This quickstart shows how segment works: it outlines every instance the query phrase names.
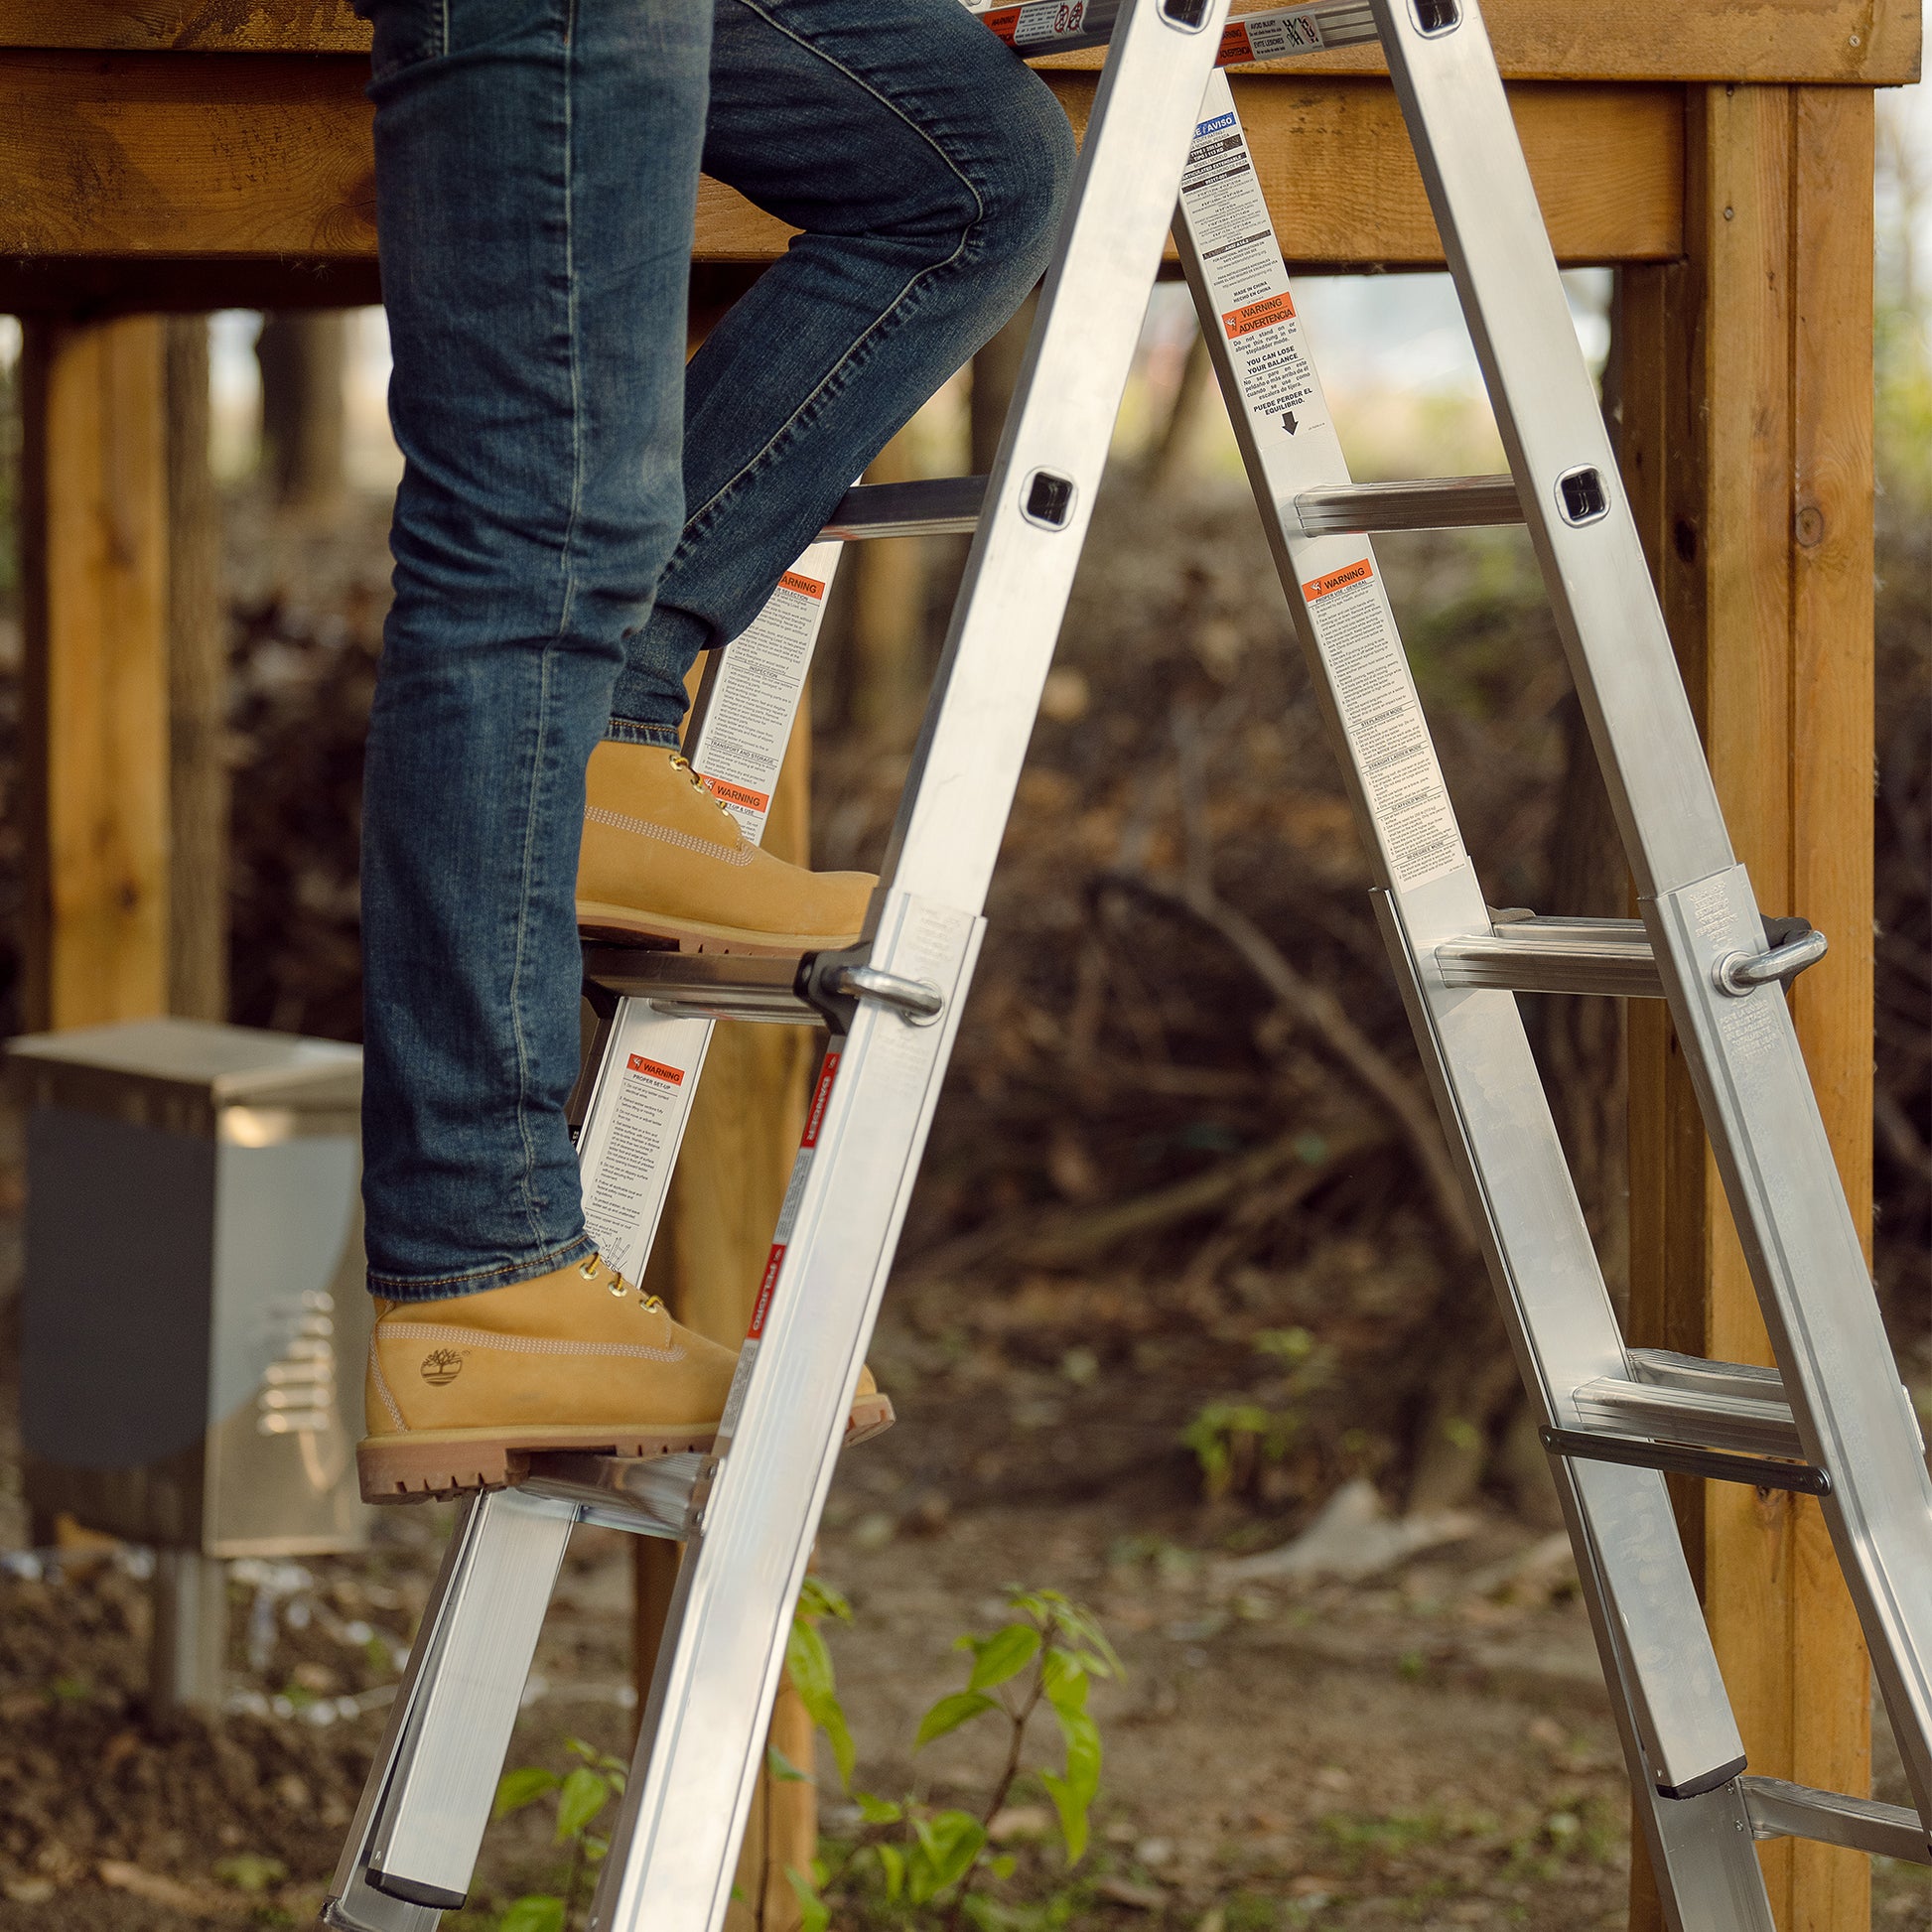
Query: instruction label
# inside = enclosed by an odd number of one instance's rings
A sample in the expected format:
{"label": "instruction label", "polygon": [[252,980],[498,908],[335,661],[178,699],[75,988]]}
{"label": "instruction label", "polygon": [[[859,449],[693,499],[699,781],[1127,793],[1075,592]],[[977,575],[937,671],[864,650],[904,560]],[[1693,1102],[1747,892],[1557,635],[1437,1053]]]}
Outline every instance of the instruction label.
{"label": "instruction label", "polygon": [[822,624],[828,588],[841,546],[830,542],[812,545],[785,574],[755,621],[723,650],[703,718],[687,755],[696,774],[732,814],[750,840],[759,842],[793,725],[809,662]]}
{"label": "instruction label", "polygon": [[[1348,472],[1306,342],[1271,219],[1224,74],[1209,79],[1184,174],[1180,202],[1182,222],[1195,252],[1243,405],[1244,431],[1274,502],[1289,502],[1303,489],[1348,483]],[[1415,888],[1455,869],[1464,859],[1459,833],[1385,592],[1365,536],[1289,539],[1304,608],[1337,704],[1352,763],[1376,829],[1391,882],[1399,891]]]}
{"label": "instruction label", "polygon": [[1321,50],[1326,44],[1318,14],[1292,10],[1253,14],[1228,20],[1217,55],[1218,67],[1281,59]]}

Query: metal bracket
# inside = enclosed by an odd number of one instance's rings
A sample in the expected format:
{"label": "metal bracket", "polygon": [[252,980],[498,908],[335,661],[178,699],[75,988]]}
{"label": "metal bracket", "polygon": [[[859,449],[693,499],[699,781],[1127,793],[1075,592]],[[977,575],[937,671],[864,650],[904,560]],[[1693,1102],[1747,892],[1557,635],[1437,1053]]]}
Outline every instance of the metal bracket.
{"label": "metal bracket", "polygon": [[1719,960],[1713,969],[1714,983],[1721,992],[1740,998],[1762,985],[1776,983],[1788,987],[1797,974],[1822,959],[1828,950],[1827,936],[1801,917],[1764,918],[1767,949],[1755,955],[1735,951]]}
{"label": "metal bracket", "polygon": [[889,1008],[908,1025],[922,1027],[934,1024],[944,1011],[945,997],[937,985],[893,974],[869,964],[869,948],[809,955],[799,964],[798,991],[824,1017],[834,1035],[848,1034],[860,1002],[872,1002]]}

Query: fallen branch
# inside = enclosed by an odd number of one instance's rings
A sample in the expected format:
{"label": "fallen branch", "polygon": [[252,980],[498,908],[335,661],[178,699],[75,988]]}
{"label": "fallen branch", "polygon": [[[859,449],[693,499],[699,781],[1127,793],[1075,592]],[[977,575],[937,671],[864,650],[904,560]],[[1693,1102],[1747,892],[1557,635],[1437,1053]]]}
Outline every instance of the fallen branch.
{"label": "fallen branch", "polygon": [[1116,873],[1105,882],[1160,903],[1186,911],[1218,933],[1266,986],[1285,1015],[1316,1037],[1386,1110],[1421,1169],[1445,1227],[1467,1253],[1480,1249],[1476,1232],[1433,1108],[1388,1057],[1352,1022],[1332,994],[1303,976],[1252,919],[1222,899],[1205,884],[1174,888],[1141,875]]}

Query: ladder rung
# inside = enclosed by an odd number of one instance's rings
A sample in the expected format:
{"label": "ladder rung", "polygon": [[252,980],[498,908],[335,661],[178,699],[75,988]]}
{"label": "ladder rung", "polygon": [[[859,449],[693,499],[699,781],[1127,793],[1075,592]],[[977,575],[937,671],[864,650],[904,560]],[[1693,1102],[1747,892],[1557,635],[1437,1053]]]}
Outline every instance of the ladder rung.
{"label": "ladder rung", "polygon": [[668,1015],[795,1025],[824,1025],[823,1017],[798,991],[800,958],[681,952],[610,945],[589,945],[583,954],[586,981],[621,997],[646,999],[654,1009]]}
{"label": "ladder rung", "polygon": [[1629,1351],[1633,1370],[1632,1380],[1655,1387],[1784,1403],[1782,1378],[1776,1368],[1709,1360],[1672,1351],[1636,1348]]}
{"label": "ladder rung", "polygon": [[1754,1838],[1794,1837],[1841,1846],[1922,1864],[1932,1863],[1927,1834],[1917,1814],[1908,1808],[1818,1789],[1775,1778],[1746,1775],[1739,1780]]}
{"label": "ladder rung", "polygon": [[1654,1441],[1647,1438],[1587,1429],[1545,1427],[1538,1432],[1547,1450],[1568,1457],[1641,1467],[1711,1479],[1823,1496],[1831,1492],[1831,1481],[1825,1471],[1805,1462],[1725,1451],[1692,1445]]}
{"label": "ladder rung", "polygon": [[972,533],[978,525],[988,480],[984,477],[956,477],[855,486],[846,492],[821,532],[821,539],[842,540]]}
{"label": "ladder rung", "polygon": [[1601,1377],[1576,1388],[1572,1399],[1577,1417],[1583,1428],[1657,1437],[1678,1444],[1751,1455],[1803,1459],[1803,1451],[1789,1407],[1782,1399]]}
{"label": "ladder rung", "polygon": [[1290,537],[1388,532],[1518,524],[1525,521],[1514,481],[1508,475],[1343,484],[1299,492],[1283,509],[1284,520]]}
{"label": "ladder rung", "polygon": [[577,1505],[583,1522],[638,1534],[682,1541],[686,1535],[691,1498],[696,1480],[706,1458],[698,1452],[685,1452],[647,1458],[557,1452],[530,1455],[528,1472],[516,1486],[525,1493]]}
{"label": "ladder rung", "polygon": [[1494,929],[1455,937],[1438,944],[1436,958],[1446,985],[1532,993],[1592,994],[1626,998],[1661,998],[1662,990],[1650,939],[1641,921],[1632,919],[1537,916],[1513,912],[1493,914]]}

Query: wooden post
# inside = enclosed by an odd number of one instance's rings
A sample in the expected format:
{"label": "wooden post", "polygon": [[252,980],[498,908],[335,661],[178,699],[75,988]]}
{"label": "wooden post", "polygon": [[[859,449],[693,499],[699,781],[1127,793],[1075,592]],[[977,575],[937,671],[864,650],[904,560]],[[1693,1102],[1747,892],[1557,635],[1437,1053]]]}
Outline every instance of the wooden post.
{"label": "wooden post", "polygon": [[[1867,89],[1721,85],[1689,90],[1685,262],[1625,271],[1622,319],[1629,336],[1622,432],[1626,474],[1735,846],[1767,913],[1803,912],[1830,933],[1832,952],[1794,991],[1793,1014],[1855,1214],[1868,1226],[1870,1196],[1872,752],[1871,201],[1872,97]],[[1868,1670],[1863,1645],[1815,1501],[1712,1483],[1682,1487],[1678,1505],[1717,1649],[1754,1771],[1857,1794],[1869,1785]],[[1663,1010],[1646,1003],[1631,1013],[1632,1339],[1725,1359],[1769,1362],[1768,1342],[1688,1081]],[[1786,1839],[1760,1848],[1775,1917],[1787,1932],[1849,1932],[1869,1925],[1869,1865],[1859,1854]],[[1631,1923],[1661,1924],[1654,1892],[1638,1865]]]}
{"label": "wooden post", "polygon": [[169,801],[164,330],[158,318],[134,317],[88,324],[33,322],[26,329],[23,361],[22,540],[24,642],[23,717],[26,900],[22,1014],[28,1028],[71,1027],[162,1013],[168,1004]]}
{"label": "wooden post", "polygon": [[[745,1337],[804,1121],[808,1084],[822,1040],[813,1029],[722,1024],[715,1031],[682,1151],[657,1248],[668,1252],[666,1297],[680,1321],[735,1349]],[[809,1875],[817,1839],[816,1787],[766,1776],[760,1777],[741,1859],[726,1932],[796,1932],[802,1915],[785,1868]],[[794,727],[763,842],[776,855],[794,863],[809,862],[810,704],[803,704]],[[677,1545],[639,1538],[636,1556],[636,1665],[640,1706],[647,1689],[677,1565]],[[812,1724],[786,1680],[771,1722],[770,1740],[792,1763],[809,1772],[813,1757]]]}
{"label": "wooden post", "polygon": [[225,1021],[228,995],[229,776],[226,760],[228,666],[221,581],[219,504],[208,461],[209,389],[207,324],[204,316],[173,318],[167,323],[168,652],[172,884],[169,925],[169,1012],[196,1019]]}

